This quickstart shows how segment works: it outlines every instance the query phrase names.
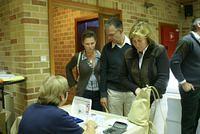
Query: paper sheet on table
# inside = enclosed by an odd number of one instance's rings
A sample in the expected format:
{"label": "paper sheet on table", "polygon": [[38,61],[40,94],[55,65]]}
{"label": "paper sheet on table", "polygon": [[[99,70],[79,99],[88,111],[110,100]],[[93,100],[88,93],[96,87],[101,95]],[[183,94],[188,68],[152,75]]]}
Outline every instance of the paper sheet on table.
{"label": "paper sheet on table", "polygon": [[104,115],[94,114],[90,114],[90,116],[88,116],[88,120],[91,120],[95,121],[98,125],[99,126],[104,126],[104,125],[106,118]]}
{"label": "paper sheet on table", "polygon": [[25,78],[22,76],[17,76],[13,74],[0,74],[0,79],[4,81],[15,81],[22,80]]}
{"label": "paper sheet on table", "polygon": [[92,100],[90,99],[85,98],[81,97],[75,96],[73,100],[72,105],[71,114],[76,117],[78,117],[84,120],[89,116],[91,112]]}
{"label": "paper sheet on table", "polygon": [[104,129],[109,127],[110,126],[105,126],[105,122],[106,118],[104,115],[92,114],[90,114],[84,122],[78,124],[82,127],[85,127],[85,122],[87,122],[87,120],[91,120],[95,121],[95,122],[97,125],[96,134],[103,134],[103,131]]}

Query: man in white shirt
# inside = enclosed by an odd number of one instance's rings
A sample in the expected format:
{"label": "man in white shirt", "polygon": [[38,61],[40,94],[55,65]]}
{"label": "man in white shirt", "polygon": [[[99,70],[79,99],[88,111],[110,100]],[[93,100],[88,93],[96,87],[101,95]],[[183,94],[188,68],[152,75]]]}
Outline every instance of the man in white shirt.
{"label": "man in white shirt", "polygon": [[100,82],[101,102],[102,106],[107,107],[108,107],[110,113],[127,116],[128,112],[129,113],[134,96],[133,92],[123,86],[120,80],[120,68],[122,64],[124,54],[127,49],[131,48],[131,46],[129,38],[124,34],[123,29],[122,21],[116,17],[112,17],[106,22],[106,26],[105,27],[106,31],[106,35],[109,42],[105,45],[102,51],[102,53],[100,61]]}

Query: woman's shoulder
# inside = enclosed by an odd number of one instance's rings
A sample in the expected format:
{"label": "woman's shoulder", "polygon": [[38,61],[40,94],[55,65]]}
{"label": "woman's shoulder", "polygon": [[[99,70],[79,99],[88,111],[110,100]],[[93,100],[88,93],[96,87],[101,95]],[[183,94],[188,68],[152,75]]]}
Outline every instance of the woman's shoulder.
{"label": "woman's shoulder", "polygon": [[50,107],[52,106],[48,107],[49,108],[45,110],[46,112],[46,117],[49,117],[49,120],[54,121],[52,120],[56,121],[54,120],[58,121],[62,121],[63,119],[67,119],[69,116],[68,112],[67,112],[60,108],[55,106],[56,107]]}
{"label": "woman's shoulder", "polygon": [[156,44],[156,49],[157,47],[158,51],[160,50],[161,51],[165,50],[165,46],[161,44]]}
{"label": "woman's shoulder", "polygon": [[165,49],[165,46],[161,44],[154,42],[149,45],[149,46],[153,48],[154,49]]}
{"label": "woman's shoulder", "polygon": [[51,105],[47,105],[37,104],[38,103],[31,105],[29,109],[34,109],[36,111],[37,109],[37,111],[42,113],[42,111],[46,111],[46,114],[53,114],[51,115],[58,114],[64,114],[68,115],[68,113],[62,109],[58,108],[57,106]]}
{"label": "woman's shoulder", "polygon": [[137,53],[137,50],[135,48],[131,47],[129,48],[125,51],[125,56],[126,58],[130,58],[134,57]]}
{"label": "woman's shoulder", "polygon": [[69,115],[68,112],[58,107],[57,106],[54,110],[55,113],[66,115]]}
{"label": "woman's shoulder", "polygon": [[154,44],[153,47],[152,54],[156,56],[157,56],[164,52],[165,50],[165,46],[161,44]]}
{"label": "woman's shoulder", "polygon": [[133,53],[133,48],[129,48],[125,51],[125,55],[129,55]]}
{"label": "woman's shoulder", "polygon": [[76,52],[72,57],[72,59],[71,57],[72,62],[77,62],[77,60],[81,58],[84,52],[85,51],[79,51],[81,52]]}

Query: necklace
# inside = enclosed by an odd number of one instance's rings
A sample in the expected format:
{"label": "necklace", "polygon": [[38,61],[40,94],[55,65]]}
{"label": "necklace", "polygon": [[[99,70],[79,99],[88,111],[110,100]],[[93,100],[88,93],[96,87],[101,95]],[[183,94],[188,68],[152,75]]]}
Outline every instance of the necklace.
{"label": "necklace", "polygon": [[95,64],[94,64],[96,59],[95,58],[95,54],[96,56],[95,51],[93,54],[87,55],[86,53],[88,64],[91,68],[94,68]]}
{"label": "necklace", "polygon": [[94,68],[95,64],[93,63],[95,63],[95,59],[88,59],[88,65],[92,68]]}
{"label": "necklace", "polygon": [[91,65],[93,62],[93,60],[91,59],[89,61]]}

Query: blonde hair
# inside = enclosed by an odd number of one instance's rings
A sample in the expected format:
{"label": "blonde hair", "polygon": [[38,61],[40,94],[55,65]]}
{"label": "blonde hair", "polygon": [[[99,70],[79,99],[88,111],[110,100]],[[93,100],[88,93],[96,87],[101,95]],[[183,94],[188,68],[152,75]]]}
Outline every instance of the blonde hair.
{"label": "blonde hair", "polygon": [[65,77],[57,75],[58,76],[50,76],[45,79],[42,84],[39,91],[38,103],[43,104],[52,104],[57,106],[61,103],[61,99],[60,96],[63,95],[65,96],[67,91],[69,91],[69,88],[68,83]]}
{"label": "blonde hair", "polygon": [[130,40],[131,40],[136,36],[142,37],[146,37],[148,42],[149,43],[153,41],[152,36],[152,32],[150,27],[148,23],[144,21],[140,21],[138,22],[132,26],[132,27],[130,31],[129,36]]}

